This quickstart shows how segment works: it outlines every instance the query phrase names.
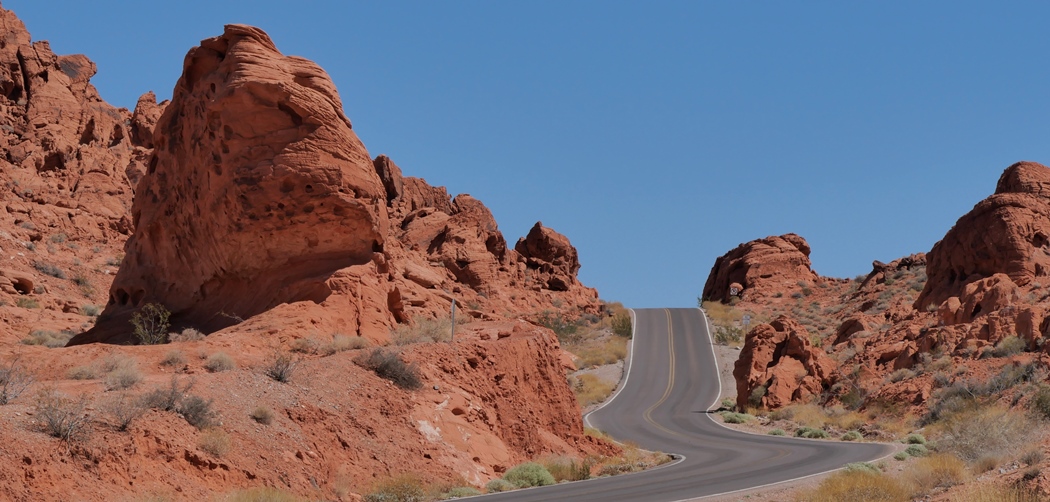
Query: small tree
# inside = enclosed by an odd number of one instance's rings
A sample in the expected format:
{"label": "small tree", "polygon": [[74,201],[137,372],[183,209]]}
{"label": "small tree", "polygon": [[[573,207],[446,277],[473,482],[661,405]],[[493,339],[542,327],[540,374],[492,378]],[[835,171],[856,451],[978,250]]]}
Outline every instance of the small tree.
{"label": "small tree", "polygon": [[165,343],[169,325],[168,320],[170,316],[170,312],[162,305],[154,303],[148,303],[132,316],[131,322],[134,327],[134,333],[141,343],[149,345]]}

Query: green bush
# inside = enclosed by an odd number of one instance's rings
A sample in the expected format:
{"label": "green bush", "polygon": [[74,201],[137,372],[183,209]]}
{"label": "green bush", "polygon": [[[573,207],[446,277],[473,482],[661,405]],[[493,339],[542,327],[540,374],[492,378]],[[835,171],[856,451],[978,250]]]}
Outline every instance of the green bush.
{"label": "green bush", "polygon": [[443,494],[443,498],[447,499],[451,499],[481,495],[483,493],[476,488],[465,486],[461,487],[454,487]]}
{"label": "green bush", "polygon": [[741,342],[744,337],[744,329],[733,326],[716,326],[714,337],[715,344],[728,345]]}
{"label": "green bush", "polygon": [[1005,357],[1019,353],[1026,349],[1026,342],[1022,339],[1016,336],[1011,335],[1004,338],[992,349],[986,352],[988,354],[992,357]]}
{"label": "green bush", "polygon": [[374,487],[372,492],[368,494],[363,498],[364,502],[423,502],[426,498],[426,494],[423,488],[422,482],[416,477],[410,474],[404,474],[380,482]]}
{"label": "green bush", "polygon": [[926,445],[927,441],[925,437],[921,434],[917,433],[912,433],[907,436],[905,440],[905,444],[915,444]]}
{"label": "green bush", "polygon": [[501,478],[497,478],[490,481],[486,484],[486,493],[496,493],[514,490],[516,487],[509,482]]}
{"label": "green bush", "polygon": [[201,430],[214,426],[218,421],[218,413],[211,409],[212,404],[212,400],[206,400],[198,396],[192,395],[182,400],[177,409],[183,416],[187,422]]}
{"label": "green bush", "polygon": [[783,436],[785,435],[785,431],[781,429],[777,428],[777,429],[770,430],[767,434],[769,435],[778,436]]}
{"label": "green bush", "polygon": [[416,365],[405,364],[396,352],[376,348],[371,352],[360,355],[354,359],[355,363],[364,368],[373,371],[376,375],[394,382],[398,386],[407,390],[419,389],[422,385]]}
{"label": "green bush", "polygon": [[537,324],[552,330],[557,336],[561,343],[572,343],[578,340],[577,332],[579,327],[577,323],[566,320],[562,314],[548,311],[545,311],[538,315],[536,320]]}
{"label": "green bush", "polygon": [[236,365],[233,359],[228,355],[223,352],[217,352],[208,357],[208,358],[204,364],[205,369],[213,373],[226,371],[235,369]]}
{"label": "green bush", "polygon": [[848,463],[845,468],[846,472],[865,472],[873,474],[881,474],[881,470],[876,466],[870,463],[865,462]]}
{"label": "green bush", "polygon": [[910,457],[906,452],[902,451],[897,453],[893,456],[894,459],[899,461],[903,461]]}
{"label": "green bush", "polygon": [[552,485],[555,484],[555,480],[548,470],[538,463],[532,462],[527,462],[514,467],[507,471],[502,478],[518,488]]}
{"label": "green bush", "polygon": [[928,455],[929,451],[928,451],[927,447],[921,444],[910,444],[905,451],[908,455],[916,457],[922,457]]}
{"label": "green bush", "polygon": [[558,457],[544,462],[544,466],[551,474],[556,482],[585,480],[590,478],[590,473],[593,462],[590,460],[578,461],[574,459],[566,457]]}
{"label": "green bush", "polygon": [[614,334],[626,338],[632,338],[633,334],[633,328],[630,313],[623,311],[613,317],[611,321],[611,326]]}
{"label": "green bush", "polygon": [[160,344],[166,341],[169,324],[168,320],[170,316],[170,312],[162,305],[154,303],[148,303],[140,309],[132,316],[131,323],[134,328],[134,333],[141,343],[147,345]]}
{"label": "green bush", "polygon": [[49,263],[38,261],[34,261],[33,266],[40,272],[53,277],[61,279],[66,279],[66,275],[61,269],[54,265]]}
{"label": "green bush", "polygon": [[1050,387],[1041,386],[1033,398],[1030,402],[1029,407],[1035,412],[1043,418],[1050,419]]}
{"label": "green bush", "polygon": [[27,338],[21,340],[21,343],[27,345],[42,345],[49,348],[55,348],[64,347],[74,335],[73,331],[65,330],[59,332],[48,330],[33,330]]}
{"label": "green bush", "polygon": [[862,439],[863,437],[859,432],[854,430],[850,430],[842,435],[841,438],[842,441],[856,441]]}
{"label": "green bush", "polygon": [[725,423],[736,424],[741,424],[746,423],[751,420],[753,416],[745,413],[727,412],[723,412],[722,415],[723,420]]}
{"label": "green bush", "polygon": [[762,403],[762,399],[766,396],[767,388],[765,385],[761,385],[754,388],[750,394],[748,399],[748,403],[752,406],[756,408],[760,407]]}
{"label": "green bush", "polygon": [[795,432],[795,437],[807,438],[814,439],[827,439],[829,436],[827,432],[822,429],[809,427],[799,427]]}

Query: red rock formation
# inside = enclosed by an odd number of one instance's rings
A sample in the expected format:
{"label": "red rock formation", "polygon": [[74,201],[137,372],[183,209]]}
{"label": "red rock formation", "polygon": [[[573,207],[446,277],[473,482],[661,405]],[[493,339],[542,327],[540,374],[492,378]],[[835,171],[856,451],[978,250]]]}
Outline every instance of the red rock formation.
{"label": "red rock formation", "polygon": [[[445,189],[407,176],[385,155],[372,159],[351,128],[334,86],[322,69],[305,59],[283,56],[264,32],[250,26],[230,25],[222,36],[205,40],[188,55],[170,105],[156,105],[151,95],[143,96],[133,124],[141,141],[151,140],[154,148],[136,195],[133,210],[135,231],[126,245],[126,255],[111,289],[109,304],[94,328],[71,342],[128,342],[128,318],[145,303],[160,303],[172,311],[175,324],[211,332],[287,304],[312,303],[281,310],[288,319],[309,320],[310,325],[384,340],[392,326],[415,318],[445,315],[454,299],[479,306],[471,315],[492,317],[550,303],[555,294],[568,309],[597,310],[597,293],[576,281],[579,262],[575,250],[565,237],[538,224],[521,245],[527,256],[509,249],[489,209],[466,193],[451,199]],[[152,136],[140,132],[156,121]]]}
{"label": "red rock formation", "polygon": [[804,402],[817,397],[832,384],[831,376],[836,364],[819,348],[812,346],[807,331],[797,322],[785,316],[781,316],[767,324],[761,324],[752,329],[745,337],[745,344],[735,365],[733,373],[737,383],[737,404],[742,409],[749,405],[749,399],[756,388],[765,387],[759,404],[772,410],[794,402]]}
{"label": "red rock formation", "polygon": [[743,286],[742,296],[755,300],[781,292],[799,290],[798,282],[803,281],[811,284],[821,279],[812,269],[809,258],[810,248],[806,240],[794,233],[780,236],[773,236],[744,243],[717,259],[709,275],[702,294],[703,299],[726,302],[734,295],[730,294],[730,286],[735,282]]}
{"label": "red rock formation", "polygon": [[959,296],[968,284],[1001,273],[1008,275],[1016,285],[1025,286],[1037,278],[1050,275],[1050,197],[1050,168],[1034,162],[1019,162],[1006,169],[1000,178],[994,194],[976,205],[972,210],[961,218],[942,240],[935,244],[927,256],[928,261],[927,272],[929,280],[915,303],[916,309],[923,309],[932,304],[939,305],[950,297]]}

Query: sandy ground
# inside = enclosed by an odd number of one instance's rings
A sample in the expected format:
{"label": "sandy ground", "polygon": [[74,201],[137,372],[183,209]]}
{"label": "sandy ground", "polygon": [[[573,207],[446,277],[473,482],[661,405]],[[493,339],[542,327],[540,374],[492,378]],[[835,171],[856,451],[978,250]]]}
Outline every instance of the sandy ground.
{"label": "sandy ground", "polygon": [[726,398],[735,398],[737,393],[736,388],[736,383],[732,373],[734,365],[740,354],[740,348],[721,345],[713,345],[716,358],[718,362],[719,374],[721,382],[721,391],[720,400]]}

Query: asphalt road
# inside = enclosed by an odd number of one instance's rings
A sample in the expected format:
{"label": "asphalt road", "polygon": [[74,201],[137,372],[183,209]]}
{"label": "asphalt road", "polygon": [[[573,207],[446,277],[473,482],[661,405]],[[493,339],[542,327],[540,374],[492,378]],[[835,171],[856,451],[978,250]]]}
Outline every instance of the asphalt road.
{"label": "asphalt road", "polygon": [[587,417],[589,424],[622,441],[632,441],[644,448],[676,454],[685,457],[677,462],[639,473],[516,491],[484,496],[485,500],[500,501],[678,501],[761,486],[837,469],[848,463],[877,459],[893,451],[889,445],[800,439],[742,433],[720,426],[720,418],[706,412],[715,405],[721,390],[707,322],[698,309],[637,309],[632,359],[626,383],[608,404]]}

